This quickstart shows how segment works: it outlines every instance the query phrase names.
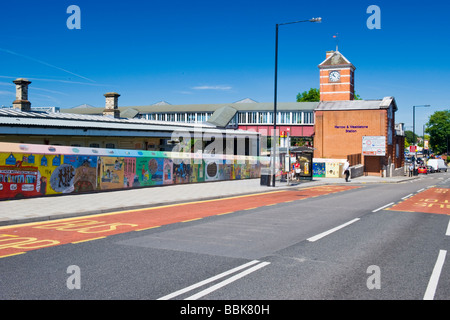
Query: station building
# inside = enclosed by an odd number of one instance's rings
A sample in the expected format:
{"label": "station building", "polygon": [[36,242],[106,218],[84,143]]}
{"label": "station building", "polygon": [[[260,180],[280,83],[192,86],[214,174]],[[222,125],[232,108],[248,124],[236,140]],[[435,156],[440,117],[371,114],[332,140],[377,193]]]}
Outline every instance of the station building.
{"label": "station building", "polygon": [[[28,99],[28,86],[30,82],[24,78],[15,80],[17,96],[12,110],[0,109],[0,141],[91,147],[167,151],[173,149],[173,142],[170,136],[173,130],[183,128],[191,132],[200,125],[205,130],[232,130],[234,135],[240,135],[245,142],[245,154],[256,154],[252,150],[260,150],[259,140],[254,138],[262,135],[273,136],[273,103],[260,103],[248,98],[233,103],[223,104],[202,104],[172,105],[166,102],[137,106],[119,106],[118,102],[119,94],[114,92],[105,94],[105,107],[96,108],[87,105],[69,109],[62,109],[58,112],[34,112]],[[404,135],[400,124],[395,123],[395,113],[398,109],[395,98],[389,96],[376,100],[355,100],[355,66],[337,50],[326,52],[325,59],[319,65],[320,102],[278,102],[277,107],[277,130],[289,132],[292,146],[300,139],[314,150],[314,163],[334,161],[341,165],[347,159],[353,167],[359,166],[363,170],[362,174],[388,176],[403,173],[404,159]]]}
{"label": "station building", "polygon": [[387,97],[377,100],[355,100],[354,65],[338,51],[328,51],[326,55],[326,59],[318,66],[320,71],[320,84],[321,100],[315,110],[314,156],[317,162],[326,159],[349,160],[351,165],[362,164],[363,174],[381,176],[403,175],[404,157],[404,135],[395,122],[395,113],[398,108],[394,97]]}
{"label": "station building", "polygon": [[122,117],[118,108],[119,93],[111,92],[105,94],[105,105],[101,115],[80,114],[43,111],[33,109],[28,98],[28,86],[31,82],[26,79],[20,78],[13,81],[16,85],[16,99],[13,103],[13,108],[0,108],[0,142],[5,142],[61,146],[159,151],[172,151],[175,146],[180,145],[183,152],[205,150],[207,146],[216,141],[221,141],[221,150],[213,150],[217,153],[250,156],[258,156],[260,147],[260,134],[253,132],[236,129],[228,129],[220,123],[228,123],[230,115],[223,108],[212,114],[208,121],[203,122],[201,126],[197,124],[160,120],[150,120],[133,117]]}
{"label": "station building", "polygon": [[[231,114],[229,123],[225,126],[229,128],[257,132],[266,136],[272,136],[273,124],[273,103],[263,103],[247,98],[236,102],[225,104],[197,104],[173,105],[166,102],[160,102],[150,105],[118,107],[121,117],[132,117],[150,120],[167,121],[181,123],[200,124],[209,121],[213,113],[223,108],[227,108]],[[277,105],[277,128],[280,131],[289,131],[292,138],[296,141],[301,139],[305,144],[312,144],[314,129],[314,111],[320,102],[279,102]],[[104,108],[92,107],[86,108],[80,107],[78,108],[61,110],[62,113],[82,114],[89,115],[101,115]]]}

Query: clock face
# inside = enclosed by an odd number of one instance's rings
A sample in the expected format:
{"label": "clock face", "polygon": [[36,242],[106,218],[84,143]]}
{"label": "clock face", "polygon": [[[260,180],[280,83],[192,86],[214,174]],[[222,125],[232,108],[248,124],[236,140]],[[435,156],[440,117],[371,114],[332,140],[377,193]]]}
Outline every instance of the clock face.
{"label": "clock face", "polygon": [[331,71],[329,74],[329,80],[332,82],[336,82],[340,80],[340,75],[339,71]]}

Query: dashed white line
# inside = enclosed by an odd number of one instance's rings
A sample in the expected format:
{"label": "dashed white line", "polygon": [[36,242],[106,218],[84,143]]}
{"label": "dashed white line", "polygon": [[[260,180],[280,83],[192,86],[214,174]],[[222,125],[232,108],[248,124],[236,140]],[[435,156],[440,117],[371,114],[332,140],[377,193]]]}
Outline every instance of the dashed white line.
{"label": "dashed white line", "polygon": [[412,194],[410,194],[406,196],[401,198],[403,200],[404,200],[414,195]]}
{"label": "dashed white line", "polygon": [[214,281],[221,278],[229,275],[240,270],[255,264],[259,262],[261,262],[257,260],[254,260],[247,263],[227,271],[194,284],[183,289],[181,289],[158,299],[156,300],[168,300],[170,299],[197,288]]}
{"label": "dashed white line", "polygon": [[439,253],[437,260],[432,272],[426,291],[424,295],[423,300],[433,300],[436,290],[440,275],[445,259],[447,251],[445,250],[440,250]]}
{"label": "dashed white line", "polygon": [[450,220],[449,223],[447,227],[446,234],[444,235],[449,236],[450,236]]}
{"label": "dashed white line", "polygon": [[376,212],[386,208],[394,204],[394,202],[392,202],[384,206],[374,210],[371,212]]}
{"label": "dashed white line", "polygon": [[314,236],[307,239],[308,241],[313,242],[314,242],[332,233],[349,225],[361,219],[357,218],[356,218],[348,222],[338,226],[329,230]]}
{"label": "dashed white line", "polygon": [[252,267],[223,281],[212,286],[191,296],[185,299],[186,300],[196,300],[206,295],[227,285],[243,277],[264,267],[271,263],[269,262],[262,262]]}

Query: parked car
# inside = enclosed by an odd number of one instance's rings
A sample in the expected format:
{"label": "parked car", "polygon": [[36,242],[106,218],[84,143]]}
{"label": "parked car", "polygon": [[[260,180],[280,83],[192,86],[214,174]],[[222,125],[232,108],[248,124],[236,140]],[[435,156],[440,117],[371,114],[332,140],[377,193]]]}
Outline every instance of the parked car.
{"label": "parked car", "polygon": [[434,170],[434,171],[439,172],[439,171],[443,171],[447,172],[447,170],[448,168],[443,159],[429,159],[427,163],[427,165],[432,166]]}
{"label": "parked car", "polygon": [[418,173],[426,174],[428,173],[427,171],[427,167],[423,166],[420,166],[418,169]]}

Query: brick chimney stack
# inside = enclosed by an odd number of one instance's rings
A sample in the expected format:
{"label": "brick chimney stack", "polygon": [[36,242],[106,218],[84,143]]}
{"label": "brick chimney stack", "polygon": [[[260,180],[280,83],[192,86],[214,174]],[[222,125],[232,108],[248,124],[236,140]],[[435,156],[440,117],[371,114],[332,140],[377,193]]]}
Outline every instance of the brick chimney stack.
{"label": "brick chimney stack", "polygon": [[12,82],[17,85],[16,86],[16,99],[13,103],[13,109],[17,109],[23,111],[31,111],[31,104],[28,100],[28,86],[31,82],[26,79],[22,78],[17,79]]}
{"label": "brick chimney stack", "polygon": [[120,118],[120,111],[118,108],[118,97],[120,97],[120,94],[114,92],[110,92],[105,94],[104,93],[105,99],[105,108],[103,112],[104,117],[105,116],[112,116],[117,119]]}

